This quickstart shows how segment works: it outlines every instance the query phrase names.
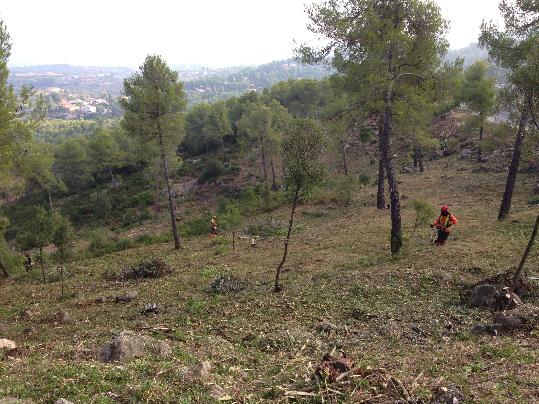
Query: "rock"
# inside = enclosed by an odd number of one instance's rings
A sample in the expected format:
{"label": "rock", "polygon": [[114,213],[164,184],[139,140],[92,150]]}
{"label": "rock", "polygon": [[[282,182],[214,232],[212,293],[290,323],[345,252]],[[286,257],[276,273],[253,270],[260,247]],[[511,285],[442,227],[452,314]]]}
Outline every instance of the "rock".
{"label": "rock", "polygon": [[506,315],[502,313],[495,313],[494,318],[494,322],[497,324],[501,325],[504,330],[513,330],[522,327],[523,323],[521,319],[515,316],[510,315]]}
{"label": "rock", "polygon": [[236,277],[228,275],[222,275],[213,280],[209,288],[212,293],[222,294],[231,293],[237,293],[243,291],[247,286],[247,282]]}
{"label": "rock", "polygon": [[218,385],[214,384],[213,384],[211,385],[210,385],[208,390],[210,395],[214,400],[221,401],[233,399],[225,392],[225,390]]}
{"label": "rock", "polygon": [[431,402],[431,404],[457,404],[464,403],[464,397],[462,393],[456,388],[451,386],[452,387],[441,387],[436,390],[433,395]]}
{"label": "rock", "polygon": [[157,341],[146,336],[141,336],[130,331],[122,331],[119,335],[115,336],[110,343],[105,344],[98,352],[98,359],[102,362],[106,363],[116,361],[121,362],[125,362],[135,358],[140,358],[148,356],[152,354],[157,356],[164,357],[172,355],[172,351],[169,345],[162,341]]}
{"label": "rock", "polygon": [[21,399],[10,397],[7,397],[0,399],[0,404],[31,404],[32,402],[32,401]]}
{"label": "rock", "polygon": [[337,326],[334,324],[325,319],[323,319],[315,326],[315,330],[320,333],[330,334],[335,332],[337,330]]}
{"label": "rock", "polygon": [[471,293],[470,300],[470,305],[474,307],[482,307],[486,308],[495,309],[500,296],[495,286],[488,284],[479,285],[474,288]]}
{"label": "rock", "polygon": [[157,304],[155,303],[149,303],[145,305],[141,311],[142,314],[158,314],[159,312],[159,308]]}
{"label": "rock", "polygon": [[534,189],[534,193],[535,195],[539,195],[539,183],[537,183]]}
{"label": "rock", "polygon": [[137,291],[128,291],[126,292],[115,296],[115,302],[118,303],[127,303],[132,301],[136,299],[138,295]]}
{"label": "rock", "polygon": [[54,321],[64,324],[70,323],[73,321],[71,316],[70,315],[67,311],[61,310],[54,314]]}
{"label": "rock", "polygon": [[107,300],[105,296],[99,296],[94,299],[94,303],[98,304],[102,304],[106,302],[106,300]]}
{"label": "rock", "polygon": [[445,282],[450,282],[453,280],[453,276],[450,273],[442,271],[439,274],[440,278]]}
{"label": "rock", "polygon": [[477,324],[470,330],[471,334],[478,335],[486,332],[487,328],[486,325],[482,324]]}
{"label": "rock", "polygon": [[470,150],[465,148],[466,149],[462,149],[460,153],[460,159],[464,160],[469,158],[471,151]]}
{"label": "rock", "polygon": [[56,400],[54,404],[74,404],[74,403],[70,401],[63,398],[59,398],[61,399]]}
{"label": "rock", "polygon": [[9,355],[11,353],[17,349],[17,345],[14,341],[7,339],[0,339],[0,352],[3,352]]}
{"label": "rock", "polygon": [[23,320],[31,320],[35,317],[35,313],[31,310],[29,309],[25,309],[27,310],[22,310],[19,315],[19,318]]}
{"label": "rock", "polygon": [[35,329],[34,327],[30,326],[28,327],[27,327],[23,329],[23,333],[27,335],[34,334],[36,330]]}
{"label": "rock", "polygon": [[401,169],[401,173],[405,174],[409,174],[413,172],[413,169],[407,166],[406,166]]}
{"label": "rock", "polygon": [[211,373],[211,363],[207,361],[204,361],[200,363],[196,365],[195,365],[188,369],[188,374],[191,378],[196,379],[205,379],[209,377]]}
{"label": "rock", "polygon": [[494,336],[498,334],[499,325],[491,324],[477,324],[471,329],[470,333],[476,335],[485,334],[494,335]]}

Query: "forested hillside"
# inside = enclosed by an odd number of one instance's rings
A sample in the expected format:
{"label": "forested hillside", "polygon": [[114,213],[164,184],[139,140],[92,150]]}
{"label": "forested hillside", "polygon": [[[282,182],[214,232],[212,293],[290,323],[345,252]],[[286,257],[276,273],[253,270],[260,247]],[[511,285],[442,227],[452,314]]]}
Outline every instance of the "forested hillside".
{"label": "forested hillside", "polygon": [[505,27],[483,23],[479,42],[487,54],[475,47],[448,53],[447,22],[435,2],[420,0],[337,0],[311,4],[307,9],[310,31],[321,38],[298,46],[295,60],[213,71],[196,66],[172,66],[161,56],[150,53],[136,70],[57,66],[58,73],[48,74],[49,66],[8,72],[12,43],[7,27],[0,20],[0,403],[263,403],[539,403],[539,256],[536,241],[539,225],[539,7],[529,2],[501,3]]}

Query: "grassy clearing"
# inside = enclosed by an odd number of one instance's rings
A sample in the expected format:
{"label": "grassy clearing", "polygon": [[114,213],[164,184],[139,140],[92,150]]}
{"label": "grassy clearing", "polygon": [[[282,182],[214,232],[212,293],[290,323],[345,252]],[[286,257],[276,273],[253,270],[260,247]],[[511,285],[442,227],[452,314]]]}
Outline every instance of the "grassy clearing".
{"label": "grassy clearing", "polygon": [[[219,384],[236,402],[287,402],[285,391],[314,389],[315,393],[324,392],[326,401],[353,402],[383,394],[363,379],[354,382],[356,388],[332,394],[310,379],[323,354],[335,348],[346,351],[358,364],[384,368],[400,380],[414,397],[428,399],[436,386],[457,385],[471,402],[535,402],[539,400],[539,344],[536,331],[508,337],[473,336],[468,332],[474,323],[491,317],[489,312],[467,308],[459,302],[460,282],[472,283],[517,265],[538,207],[528,205],[534,177],[521,174],[511,218],[500,224],[495,219],[505,174],[471,174],[474,164],[462,164],[463,171],[454,171],[455,161],[441,160],[423,174],[401,175],[405,233],[412,232],[416,218],[411,200],[418,198],[436,206],[448,200],[461,222],[446,249],[429,246],[430,229],[419,228],[399,257],[389,257],[389,214],[371,207],[376,189],[356,187],[347,206],[331,204],[304,205],[299,209],[298,222],[300,230],[293,235],[289,260],[283,274],[284,293],[271,293],[274,271],[280,257],[283,237],[270,233],[251,248],[247,240],[239,240],[235,251],[228,243],[203,236],[187,239],[184,249],[174,252],[170,243],[147,245],[72,264],[67,287],[71,297],[61,302],[59,283],[42,284],[36,279],[28,278],[1,284],[0,330],[3,336],[15,340],[22,348],[14,358],[0,360],[0,396],[16,396],[49,403],[60,397],[91,403],[140,402],[210,403],[209,383]],[[95,360],[95,350],[122,329],[136,330],[167,341],[175,352],[171,360],[145,359],[123,364],[102,365]],[[102,274],[157,256],[176,270],[163,278],[129,282],[107,281]],[[250,281],[246,292],[215,296],[207,291],[213,277],[226,273]],[[213,365],[211,380],[201,383],[185,379],[184,367],[208,359]],[[139,299],[127,304],[93,303],[97,296],[110,296],[124,290],[137,290]],[[74,321],[61,325],[45,320],[60,309],[68,310]],[[148,302],[156,302],[162,309],[158,315],[142,315],[139,310]],[[329,333],[315,331],[320,319],[326,319],[337,326]],[[286,223],[288,210],[284,207],[272,213],[278,223]],[[539,253],[531,254],[528,268],[532,271],[539,266]],[[20,316],[22,310],[35,312],[31,320]],[[321,402],[320,396],[305,398],[303,402]],[[166,325],[174,331],[162,332],[155,326]],[[253,223],[264,223],[265,215],[253,218]],[[384,401],[383,395],[371,402]]]}

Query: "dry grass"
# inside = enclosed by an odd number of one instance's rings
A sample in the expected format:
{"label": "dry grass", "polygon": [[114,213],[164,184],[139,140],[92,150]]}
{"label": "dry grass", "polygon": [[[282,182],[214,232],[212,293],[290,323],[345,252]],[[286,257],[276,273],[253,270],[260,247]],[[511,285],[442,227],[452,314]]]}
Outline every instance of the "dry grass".
{"label": "dry grass", "polygon": [[[274,271],[281,254],[282,238],[265,238],[252,249],[245,240],[237,249],[217,256],[209,238],[186,239],[183,251],[174,251],[169,244],[147,246],[72,265],[68,285],[69,299],[59,301],[60,285],[18,280],[1,285],[0,335],[17,341],[21,348],[14,358],[0,360],[0,396],[18,396],[48,403],[62,396],[77,402],[210,402],[208,383],[218,383],[236,402],[288,401],[285,391],[309,392],[310,396],[294,398],[304,402],[382,402],[395,399],[399,395],[367,378],[352,378],[332,386],[319,385],[310,378],[323,355],[335,348],[345,351],[359,366],[380,368],[402,382],[411,398],[428,400],[436,387],[456,385],[470,402],[535,402],[539,401],[538,331],[503,337],[473,336],[468,332],[474,323],[491,317],[489,312],[470,309],[459,302],[460,282],[472,283],[517,265],[537,210],[526,205],[534,178],[521,174],[511,218],[502,224],[495,221],[505,174],[471,174],[472,164],[458,162],[463,170],[455,170],[456,160],[445,159],[432,165],[426,174],[400,175],[405,231],[410,233],[415,219],[410,203],[416,197],[437,205],[448,201],[461,222],[447,248],[429,246],[430,230],[420,229],[399,257],[389,257],[389,215],[374,208],[375,188],[358,189],[351,207],[302,206],[297,222],[305,227],[294,235],[283,281],[284,291],[278,295],[271,292]],[[168,341],[175,354],[172,360],[145,359],[119,365],[102,365],[95,360],[96,348],[122,329],[138,330]],[[154,257],[161,258],[176,271],[166,277],[129,283],[105,280],[104,272]],[[250,282],[246,292],[216,296],[207,292],[214,272],[227,272]],[[188,381],[182,369],[203,359],[213,363],[212,379],[205,383]],[[127,304],[93,303],[96,297],[130,289],[138,292],[138,300]],[[74,321],[65,325],[41,321],[60,309],[68,310]],[[139,313],[143,305],[155,301],[162,309],[159,315],[146,316]],[[321,333],[315,330],[320,319],[328,319],[337,329]],[[528,267],[532,271],[539,266],[539,254],[533,251]],[[20,311],[30,309],[35,315],[30,319],[19,317]],[[289,212],[284,208],[273,214],[284,221]],[[160,325],[173,329],[163,333]]]}

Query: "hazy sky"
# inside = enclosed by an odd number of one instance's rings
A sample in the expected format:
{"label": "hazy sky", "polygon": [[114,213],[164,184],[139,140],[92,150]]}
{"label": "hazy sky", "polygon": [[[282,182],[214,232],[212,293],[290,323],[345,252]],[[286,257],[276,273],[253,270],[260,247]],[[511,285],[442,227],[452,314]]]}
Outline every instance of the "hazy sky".
{"label": "hazy sky", "polygon": [[[294,41],[303,42],[312,38],[306,27],[304,4],[313,2],[308,0],[140,0],[90,0],[84,1],[62,0],[0,0],[0,17],[6,23],[14,44],[10,65],[14,66],[35,64],[66,63],[78,65],[139,66],[149,52],[161,54],[171,64],[200,64],[215,67],[264,63],[292,56]],[[436,0],[441,7],[445,17],[452,22],[448,38],[452,48],[461,48],[477,40],[481,19],[498,18],[497,0]]]}

